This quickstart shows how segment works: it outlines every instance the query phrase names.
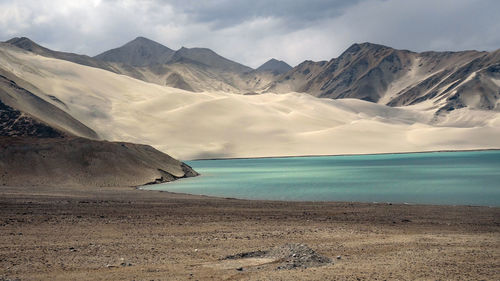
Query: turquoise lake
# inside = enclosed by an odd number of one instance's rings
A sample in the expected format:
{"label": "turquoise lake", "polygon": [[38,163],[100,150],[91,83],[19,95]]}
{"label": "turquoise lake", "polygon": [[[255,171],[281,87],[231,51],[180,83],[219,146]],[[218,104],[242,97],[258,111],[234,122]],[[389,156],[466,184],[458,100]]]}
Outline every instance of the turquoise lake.
{"label": "turquoise lake", "polygon": [[174,182],[144,187],[153,190],[162,190],[175,192],[247,199],[303,201],[342,201],[464,205],[500,206],[500,150],[486,151],[446,152],[342,156],[302,157],[187,161],[202,177],[183,179]]}

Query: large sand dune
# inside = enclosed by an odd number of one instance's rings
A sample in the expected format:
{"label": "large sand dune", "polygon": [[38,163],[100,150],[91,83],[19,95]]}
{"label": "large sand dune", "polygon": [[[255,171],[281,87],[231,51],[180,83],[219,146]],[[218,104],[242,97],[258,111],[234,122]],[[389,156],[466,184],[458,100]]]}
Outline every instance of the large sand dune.
{"label": "large sand dune", "polygon": [[[417,106],[395,108],[354,99],[337,100],[321,99],[306,94],[292,93],[285,94],[237,95],[220,92],[195,93],[148,83],[114,73],[61,60],[39,56],[4,45],[0,45],[0,68],[21,77],[39,89],[39,96],[63,110],[98,133],[104,139],[150,144],[174,157],[184,159],[226,157],[246,157],[324,154],[369,153],[465,149],[497,148],[500,137],[500,114],[495,111],[483,111],[464,108],[453,111],[450,115],[434,117],[436,107],[431,103],[422,103]],[[64,107],[47,96],[55,97],[64,103]]]}

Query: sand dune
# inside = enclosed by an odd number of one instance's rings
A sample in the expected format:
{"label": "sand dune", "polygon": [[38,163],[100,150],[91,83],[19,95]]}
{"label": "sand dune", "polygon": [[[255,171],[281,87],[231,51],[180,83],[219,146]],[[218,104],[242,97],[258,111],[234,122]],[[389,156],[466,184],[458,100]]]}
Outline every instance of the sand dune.
{"label": "sand dune", "polygon": [[[453,111],[451,117],[434,118],[435,109],[432,104],[421,103],[417,106],[395,108],[354,99],[334,100],[317,98],[307,94],[292,93],[284,94],[267,94],[246,96],[220,92],[195,93],[148,83],[110,72],[65,61],[39,56],[3,45],[0,49],[0,68],[15,74],[37,87],[40,91],[39,95],[94,130],[104,139],[150,144],[174,157],[184,159],[223,157],[242,157],[358,153],[368,153],[462,149],[497,148],[500,137],[500,113],[493,111],[483,111],[464,108]],[[44,96],[49,94],[64,102],[65,107]]]}

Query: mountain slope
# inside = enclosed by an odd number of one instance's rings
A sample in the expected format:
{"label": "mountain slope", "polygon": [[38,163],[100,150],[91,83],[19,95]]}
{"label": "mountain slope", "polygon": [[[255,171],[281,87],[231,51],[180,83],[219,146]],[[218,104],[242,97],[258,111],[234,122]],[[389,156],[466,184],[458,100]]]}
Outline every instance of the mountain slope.
{"label": "mountain slope", "polygon": [[284,93],[298,91],[309,81],[311,80],[323,71],[325,67],[328,62],[326,61],[315,62],[311,61],[305,61],[292,69],[278,77],[278,78],[267,86],[267,91],[269,92]]}
{"label": "mountain slope", "polygon": [[[145,81],[178,88],[185,90],[199,92],[206,90],[212,90],[232,92],[240,92],[239,85],[243,84],[241,76],[248,72],[252,71],[252,69],[223,57],[209,49],[203,48],[187,48],[183,47],[176,52],[156,42],[142,37],[139,37],[119,48],[113,49],[96,56],[94,58],[105,62],[120,63],[116,67],[120,69],[125,66],[128,66],[141,74],[136,76]],[[125,68],[122,72],[128,71]]]}
{"label": "mountain slope", "polygon": [[[434,103],[437,113],[447,111],[466,106],[483,109],[496,109],[500,88],[494,82],[496,76],[495,71],[500,64],[499,51],[490,53],[473,51],[455,52],[434,52],[416,53],[404,50],[399,50],[376,44],[364,43],[352,45],[340,56],[325,63],[306,62],[285,73],[276,81],[270,84],[268,91],[273,92],[299,91],[311,94],[318,97],[325,97],[334,99],[345,98],[355,98],[394,106],[411,105],[430,100]],[[482,73],[483,79],[476,80],[475,86],[469,86],[463,85],[477,72]],[[481,102],[469,102],[478,98]]]}
{"label": "mountain slope", "polygon": [[[198,175],[190,167],[149,146],[129,143],[119,143],[95,140],[100,137],[96,132],[72,116],[67,112],[75,112],[72,106],[52,95],[45,94],[42,89],[19,77],[24,77],[23,70],[43,76],[40,71],[10,55],[17,53],[27,55],[17,48],[4,44],[0,44],[0,56],[2,63],[0,70],[0,185],[21,186],[99,186],[133,186],[151,183],[171,181],[178,178]],[[99,118],[87,103],[79,104],[79,110],[84,110],[95,118]],[[94,70],[105,73],[112,73],[103,70],[77,65],[82,68]],[[56,78],[62,72],[44,73]],[[40,57],[29,53],[28,57],[40,59]],[[23,71],[18,71],[15,67],[22,67]],[[48,89],[57,93],[58,89]],[[53,59],[65,63],[70,62]],[[90,79],[87,83],[93,83]]]}
{"label": "mountain slope", "polygon": [[22,112],[7,105],[0,100],[0,137],[25,137],[32,136],[40,138],[55,138],[62,137],[65,135],[60,131],[55,129],[27,115]]}
{"label": "mountain slope", "polygon": [[122,63],[133,66],[146,66],[158,64],[165,64],[174,52],[173,50],[154,41],[143,37],[138,37],[133,40],[118,48],[109,50],[94,57],[94,58],[101,61],[114,62]]}
{"label": "mountain slope", "polygon": [[[129,143],[118,143],[75,137],[69,133],[52,127],[30,114],[11,107],[2,102],[5,96],[0,96],[0,185],[19,186],[99,186],[134,186],[152,183],[166,182],[185,177],[197,176],[197,173],[188,166],[149,146]],[[0,90],[4,89],[6,85],[0,85]]]}
{"label": "mountain slope", "polygon": [[206,92],[196,93],[148,83],[99,69],[87,67],[61,60],[44,58],[0,45],[0,69],[17,73],[26,81],[44,93],[48,93],[61,102],[52,102],[95,131],[104,139],[149,144],[168,154],[185,159],[206,158],[342,154],[489,148],[497,148],[500,137],[500,113],[492,110],[478,110],[462,108],[451,111],[446,115],[434,118],[434,108],[423,103],[396,108],[355,99],[319,99],[308,94],[292,93],[283,94],[237,95],[221,92]]}
{"label": "mountain slope", "polygon": [[134,67],[124,64],[109,63],[105,61],[98,60],[88,56],[71,53],[55,51],[49,49],[37,44],[28,38],[24,37],[19,38],[15,37],[3,43],[9,44],[16,47],[42,56],[46,57],[59,59],[68,61],[87,66],[99,68],[110,71],[115,73],[120,74],[126,75],[138,79],[145,80],[141,73],[137,71]]}
{"label": "mountain slope", "polygon": [[187,48],[183,47],[175,52],[174,52],[167,63],[171,64],[183,62],[185,63],[198,64],[215,69],[227,72],[242,73],[247,72],[252,70],[251,68],[240,64],[225,58],[221,56],[209,49],[205,48]]}
{"label": "mountain slope", "polygon": [[42,56],[60,59],[69,61],[84,65],[105,69],[111,71],[116,72],[114,68],[110,65],[104,62],[97,60],[85,55],[80,55],[71,53],[55,51],[49,49],[39,45],[28,38],[24,37],[16,37],[4,42],[12,45],[17,47],[34,53]]}
{"label": "mountain slope", "polygon": [[[6,119],[3,121],[10,123],[9,127],[5,122],[2,135],[9,135],[18,130],[23,133],[14,133],[14,135],[25,135],[31,131],[35,136],[44,136],[47,132],[47,136],[53,135],[56,136],[63,136],[65,131],[71,135],[79,136],[92,139],[99,139],[97,133],[68,114],[60,108],[27,90],[19,85],[24,81],[12,74],[0,68],[0,101],[4,109]],[[66,107],[66,105],[53,96],[53,102],[59,103],[62,107]],[[22,124],[32,124],[32,127],[27,127]]]}
{"label": "mountain slope", "polygon": [[58,138],[32,138],[0,137],[0,185],[19,186],[83,186],[87,187],[122,186],[137,186],[151,183],[171,181],[180,178],[198,175],[190,167],[149,146],[129,143],[100,141],[72,137]]}

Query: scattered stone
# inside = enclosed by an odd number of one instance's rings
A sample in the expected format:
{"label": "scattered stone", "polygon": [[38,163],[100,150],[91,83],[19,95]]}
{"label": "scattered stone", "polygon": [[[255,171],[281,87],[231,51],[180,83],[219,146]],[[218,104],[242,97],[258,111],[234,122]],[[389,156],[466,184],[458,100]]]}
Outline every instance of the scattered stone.
{"label": "scattered stone", "polygon": [[342,257],[340,255],[336,257],[339,261]]}
{"label": "scattered stone", "polygon": [[235,255],[226,256],[224,259],[225,260],[240,259],[244,258],[263,257],[269,252],[267,251],[263,251],[259,250],[259,251],[240,253],[239,253]]}
{"label": "scattered stone", "polygon": [[239,267],[235,269],[238,271],[243,271],[243,267]]}

